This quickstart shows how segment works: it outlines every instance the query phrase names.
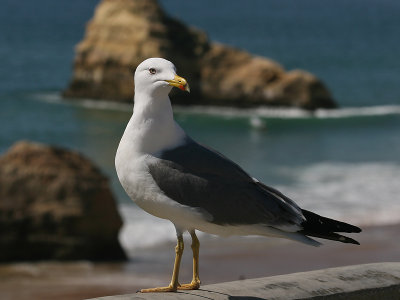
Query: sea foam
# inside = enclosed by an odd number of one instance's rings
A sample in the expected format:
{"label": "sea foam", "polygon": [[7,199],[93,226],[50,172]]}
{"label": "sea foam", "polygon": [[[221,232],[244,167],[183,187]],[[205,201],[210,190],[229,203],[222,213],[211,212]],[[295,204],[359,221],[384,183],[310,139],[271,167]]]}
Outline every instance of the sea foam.
{"label": "sea foam", "polygon": [[400,165],[393,163],[367,162],[369,163],[320,163],[308,166],[304,168],[290,169],[296,180],[292,186],[283,186],[277,187],[283,192],[294,199],[302,207],[323,215],[359,225],[386,225],[400,222],[400,203],[399,199],[400,189],[399,181],[400,175]]}
{"label": "sea foam", "polygon": [[136,249],[152,247],[166,242],[176,240],[176,235],[175,230],[173,225],[170,221],[158,218],[150,215],[145,212],[132,203],[132,204],[119,204],[119,210],[124,222],[124,224],[119,237],[122,247],[129,253]]}
{"label": "sea foam", "polygon": [[310,118],[318,118],[322,119],[327,118],[341,118],[358,117],[371,116],[394,115],[400,114],[400,105],[383,105],[379,106],[347,107],[332,109],[318,109],[314,111],[310,111],[298,108],[279,108],[267,107],[245,108],[226,107],[206,106],[175,106],[174,108],[175,112],[189,114],[196,114],[218,116],[228,118],[242,117],[252,118],[256,117],[261,118],[299,119]]}
{"label": "sea foam", "polygon": [[[266,118],[293,119],[316,118],[324,119],[327,118],[341,118],[390,115],[400,115],[400,105],[383,105],[373,106],[351,107],[345,107],[334,109],[318,109],[314,111],[305,110],[300,108],[282,107],[267,107],[263,106],[252,108],[244,108],[196,105],[185,106],[179,105],[174,105],[174,112],[189,115],[202,115],[217,116],[227,118],[249,118],[251,123],[255,124],[255,128],[259,126],[259,122],[254,122],[255,118],[260,119]],[[133,103],[124,103],[112,101],[94,99],[64,100],[59,93],[54,92],[35,93],[34,98],[40,100],[53,103],[58,103],[74,105],[92,109],[107,110],[132,111]]]}

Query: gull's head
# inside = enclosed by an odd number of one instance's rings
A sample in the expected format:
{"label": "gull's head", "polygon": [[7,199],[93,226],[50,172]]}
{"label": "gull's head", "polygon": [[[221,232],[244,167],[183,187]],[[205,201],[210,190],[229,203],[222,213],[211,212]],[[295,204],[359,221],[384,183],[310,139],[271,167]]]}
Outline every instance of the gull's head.
{"label": "gull's head", "polygon": [[145,94],[152,95],[160,95],[164,94],[167,95],[173,87],[177,87],[182,90],[190,92],[189,86],[186,80],[176,74],[176,69],[173,63],[165,59],[161,58],[149,58],[142,62],[136,69],[134,77],[135,85],[135,93]]}

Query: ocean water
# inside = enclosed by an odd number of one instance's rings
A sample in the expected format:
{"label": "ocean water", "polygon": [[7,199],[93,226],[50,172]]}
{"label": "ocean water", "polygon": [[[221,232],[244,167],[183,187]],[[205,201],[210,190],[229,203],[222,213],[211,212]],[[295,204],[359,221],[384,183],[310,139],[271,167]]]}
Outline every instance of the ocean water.
{"label": "ocean water", "polygon": [[[332,2],[316,0],[298,1],[230,1],[228,6],[224,1],[194,1],[162,0],[161,3],[167,12],[189,24],[207,30],[211,39],[275,59],[287,69],[303,68],[312,72],[324,80],[341,107],[334,110],[319,110],[313,113],[297,109],[274,109],[262,108],[246,109],[203,107],[175,107],[176,119],[192,137],[215,148],[237,162],[254,177],[281,190],[303,207],[324,215],[363,225],[396,223],[400,221],[400,38],[400,2],[393,0],[376,1],[342,0]],[[169,222],[155,218],[136,208],[127,197],[118,182],[114,168],[114,156],[118,143],[132,110],[132,106],[92,100],[67,101],[60,98],[60,91],[65,88],[70,78],[75,45],[82,38],[86,22],[92,15],[97,1],[59,0],[17,1],[5,0],[0,15],[0,153],[4,152],[15,142],[22,139],[58,145],[81,151],[101,167],[109,177],[125,223],[120,240],[129,253],[140,247],[151,247],[165,241],[174,239],[174,228]]]}

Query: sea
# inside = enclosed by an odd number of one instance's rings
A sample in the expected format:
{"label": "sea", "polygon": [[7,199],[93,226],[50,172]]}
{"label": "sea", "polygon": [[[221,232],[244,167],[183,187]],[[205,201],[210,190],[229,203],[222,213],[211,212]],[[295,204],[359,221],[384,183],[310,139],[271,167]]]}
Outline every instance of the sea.
{"label": "sea", "polygon": [[[302,69],[309,71],[322,79],[339,105],[338,109],[310,112],[293,108],[287,109],[259,107],[250,109],[224,108],[205,106],[175,107],[175,119],[193,138],[216,149],[235,161],[254,177],[282,191],[304,208],[362,226],[400,223],[400,2],[396,0],[338,0],[334,1],[306,0],[193,1],[159,0],[167,13],[190,25],[206,31],[211,40],[229,45],[276,60],[287,70]],[[120,241],[127,252],[131,254],[137,249],[150,248],[175,239],[174,227],[169,221],[158,219],[137,208],[126,195],[119,184],[114,167],[114,157],[120,138],[132,112],[132,105],[87,99],[71,101],[60,96],[71,78],[75,46],[83,37],[86,25],[99,1],[91,0],[19,0],[3,0],[0,12],[0,154],[20,140],[27,140],[60,146],[79,151],[95,162],[108,177],[124,221],[124,226],[120,234]]]}

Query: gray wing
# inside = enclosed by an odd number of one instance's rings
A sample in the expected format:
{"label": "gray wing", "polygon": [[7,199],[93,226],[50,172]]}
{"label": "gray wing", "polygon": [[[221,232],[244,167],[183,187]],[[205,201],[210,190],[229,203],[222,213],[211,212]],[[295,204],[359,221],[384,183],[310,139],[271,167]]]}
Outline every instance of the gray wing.
{"label": "gray wing", "polygon": [[300,224],[304,221],[300,208],[291,200],[276,190],[254,181],[251,177],[236,164],[214,150],[204,147],[187,137],[186,143],[176,148],[162,152],[159,156],[156,163],[149,165],[149,172],[159,187],[167,196],[183,205],[198,208],[202,211],[206,211],[212,218],[210,222],[217,224],[229,224],[234,225],[245,224],[286,225]]}

